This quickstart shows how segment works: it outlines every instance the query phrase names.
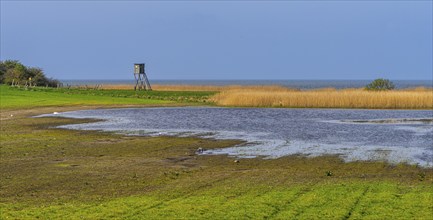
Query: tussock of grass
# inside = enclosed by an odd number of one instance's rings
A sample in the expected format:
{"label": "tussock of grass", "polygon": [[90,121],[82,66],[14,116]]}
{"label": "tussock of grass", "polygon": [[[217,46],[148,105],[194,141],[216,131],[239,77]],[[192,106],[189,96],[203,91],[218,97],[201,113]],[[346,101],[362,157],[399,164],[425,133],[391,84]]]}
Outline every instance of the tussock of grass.
{"label": "tussock of grass", "polygon": [[308,108],[363,108],[386,109],[433,109],[433,90],[426,88],[419,88],[402,90],[386,91],[368,91],[361,89],[346,89],[338,90],[334,88],[329,88],[301,91],[269,91],[265,89],[254,89],[243,88],[239,89],[230,89],[222,91],[211,98],[216,104],[224,106],[266,107],[285,107]]}

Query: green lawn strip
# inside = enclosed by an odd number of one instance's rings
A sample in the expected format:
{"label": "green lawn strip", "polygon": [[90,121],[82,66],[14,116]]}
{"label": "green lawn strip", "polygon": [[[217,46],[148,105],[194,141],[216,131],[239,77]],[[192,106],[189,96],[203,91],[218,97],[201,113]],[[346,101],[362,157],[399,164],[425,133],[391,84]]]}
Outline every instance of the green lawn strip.
{"label": "green lawn strip", "polygon": [[112,218],[114,217],[119,218],[127,214],[131,211],[136,210],[150,206],[155,203],[159,203],[158,199],[151,197],[136,197],[133,196],[125,198],[119,198],[101,203],[67,203],[63,204],[34,207],[30,206],[25,208],[8,204],[0,204],[1,210],[0,219],[34,219],[38,218],[43,219],[93,219]]}
{"label": "green lawn strip", "polygon": [[125,97],[142,98],[153,99],[174,101],[189,102],[203,102],[207,100],[211,96],[218,92],[204,91],[154,91],[156,90],[150,91],[145,91],[123,90],[84,90],[74,89],[68,90],[62,89],[60,90],[53,90],[53,92],[61,92],[69,94],[82,94],[100,96]]}
{"label": "green lawn strip", "polygon": [[123,90],[93,90],[54,88],[45,88],[41,87],[27,88],[29,89],[12,87],[4,85],[0,85],[1,96],[0,103],[0,107],[3,109],[21,109],[34,107],[51,106],[67,106],[90,105],[101,105],[142,104],[164,104],[176,102],[185,103],[207,103],[207,99],[216,92],[200,91],[145,91]]}
{"label": "green lawn strip", "polygon": [[161,217],[162,212],[165,218],[206,218],[224,217],[225,212],[230,212],[230,208],[232,207],[233,201],[237,200],[250,199],[245,197],[257,196],[265,193],[271,189],[269,186],[248,184],[248,182],[242,182],[242,177],[236,174],[236,176],[232,176],[229,178],[222,179],[222,181],[215,181],[205,187],[197,188],[193,193],[187,193],[180,197],[166,202],[158,206],[153,207],[146,212],[146,216],[152,216],[155,218]]}
{"label": "green lawn strip", "polygon": [[425,185],[417,185],[417,186],[393,184],[387,183],[378,183],[371,186],[366,195],[362,199],[352,215],[353,219],[379,219],[377,218],[387,219],[391,218],[398,219],[431,219],[433,215],[433,190],[431,186]]}
{"label": "green lawn strip", "polygon": [[[235,219],[260,219],[264,218],[287,219],[344,219],[348,217],[355,219],[427,219],[431,217],[431,191],[427,192],[426,186],[417,186],[399,185],[398,183],[357,181],[350,183],[320,183],[310,188],[306,186],[277,187],[269,189],[263,186],[258,186],[244,192],[241,196],[230,199],[230,193],[214,191],[224,189],[220,186],[204,190],[181,199],[177,199],[165,202],[165,194],[146,196],[134,196],[114,199],[100,203],[72,203],[35,207],[18,207],[11,204],[1,204],[2,214],[1,219],[44,218],[60,218],[77,219],[81,218],[92,219],[97,218],[101,219],[111,218],[134,219],[146,218],[151,219]],[[396,196],[401,190],[406,192],[400,196]],[[369,190],[367,194],[362,193],[367,187]],[[348,210],[353,210],[352,214],[347,216]],[[362,196],[359,203],[354,203]],[[276,210],[280,211],[274,216]],[[165,206],[159,206],[162,202]]]}
{"label": "green lawn strip", "polygon": [[170,103],[170,101],[139,98],[127,97],[98,96],[94,96],[87,94],[71,94],[48,91],[38,91],[26,90],[4,86],[1,86],[1,94],[0,107],[3,109],[22,109],[35,107],[54,106],[68,106],[91,105],[110,105],[133,104],[163,104]]}
{"label": "green lawn strip", "polygon": [[325,183],[319,184],[311,188],[303,191],[298,197],[288,203],[275,217],[277,219],[319,219],[317,218],[333,219],[337,218],[341,219],[345,217],[357,199],[362,193],[366,186],[361,182],[357,182],[355,183]]}
{"label": "green lawn strip", "polygon": [[[214,200],[219,198],[220,202],[217,203],[224,202],[227,191],[223,196],[220,192],[217,196],[214,189],[228,184],[226,180],[230,180],[230,176],[222,175],[224,176],[215,176],[212,178],[201,178],[196,181],[191,181],[191,178],[180,177],[180,178],[171,183],[172,187],[162,189],[162,190],[152,193],[153,198],[157,198],[155,202],[150,203],[145,206],[133,206],[137,208],[128,209],[120,218],[133,219],[139,219],[144,216],[151,219],[158,218],[194,218],[198,216],[186,210],[200,210],[201,213],[206,212],[208,204],[205,200],[212,198],[211,202],[215,203]],[[102,218],[109,218],[111,215],[106,215]],[[190,186],[185,186],[184,184],[188,184]],[[190,199],[194,197],[194,201]],[[187,215],[182,215],[187,213]]]}
{"label": "green lawn strip", "polygon": [[[176,207],[176,201],[188,200],[191,194],[206,191],[206,188],[211,187],[216,183],[226,181],[227,175],[222,177],[202,178],[197,181],[190,181],[190,179],[177,179],[178,184],[175,182],[173,187],[152,193],[150,196],[131,197],[116,199],[106,202],[100,203],[65,203],[61,205],[52,205],[36,207],[16,206],[5,206],[3,212],[11,214],[3,217],[18,218],[24,218],[28,217],[35,218],[39,217],[76,219],[82,216],[86,218],[103,218],[103,219],[115,217],[120,218],[133,218],[139,216],[144,216],[149,217],[153,216],[158,218],[170,216],[171,213],[160,212],[163,210],[173,210],[173,207]],[[190,182],[189,188],[186,188],[182,182]],[[16,212],[9,212],[9,207],[13,210],[21,210]],[[187,205],[183,204],[181,208],[187,208]],[[175,186],[180,185],[180,187]]]}
{"label": "green lawn strip", "polygon": [[11,87],[4,85],[0,85],[1,96],[0,103],[0,107],[3,109],[23,109],[35,107],[54,106],[68,106],[91,105],[99,105],[152,104],[182,103],[201,104],[208,104],[207,99],[216,92],[200,91],[145,91],[123,90],[95,90],[43,88],[39,87],[31,88],[27,89]]}
{"label": "green lawn strip", "polygon": [[278,210],[281,205],[283,207],[284,201],[291,198],[298,193],[301,188],[302,187],[296,186],[292,187],[288,187],[282,190],[281,188],[275,187],[257,187],[242,194],[242,195],[228,201],[220,206],[215,206],[211,212],[207,213],[204,217],[207,218],[218,217],[216,218],[239,219],[261,219],[266,218],[271,216]]}

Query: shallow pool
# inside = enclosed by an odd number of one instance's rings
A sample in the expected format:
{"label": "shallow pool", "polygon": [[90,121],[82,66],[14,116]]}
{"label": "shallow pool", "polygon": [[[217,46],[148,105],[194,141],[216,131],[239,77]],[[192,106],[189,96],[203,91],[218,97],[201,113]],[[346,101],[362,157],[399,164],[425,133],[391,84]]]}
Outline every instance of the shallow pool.
{"label": "shallow pool", "polygon": [[43,115],[41,116],[56,116],[76,118],[89,118],[106,119],[100,122],[59,126],[62,128],[92,130],[117,131],[121,133],[132,135],[152,135],[199,136],[206,138],[229,139],[238,139],[245,140],[247,144],[221,149],[205,149],[204,154],[226,154],[237,157],[253,157],[276,158],[288,155],[297,154],[309,156],[316,156],[329,154],[338,155],[346,161],[367,160],[387,161],[393,163],[404,162],[429,167],[433,167],[433,110],[367,110],[313,109],[235,108],[187,107],[177,108],[143,108],[86,110]]}

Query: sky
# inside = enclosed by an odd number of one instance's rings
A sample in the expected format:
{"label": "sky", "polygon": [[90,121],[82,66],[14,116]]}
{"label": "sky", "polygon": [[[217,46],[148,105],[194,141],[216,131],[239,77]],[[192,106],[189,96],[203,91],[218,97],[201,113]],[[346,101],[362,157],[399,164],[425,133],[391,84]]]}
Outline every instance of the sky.
{"label": "sky", "polygon": [[432,80],[432,25],[433,1],[218,1],[7,1],[1,0],[0,60],[20,60],[24,65],[41,67],[48,76],[60,79],[133,79],[133,63],[146,63],[146,71],[150,79],[234,79],[238,80],[273,79],[289,79],[342,80],[386,78],[397,80]]}

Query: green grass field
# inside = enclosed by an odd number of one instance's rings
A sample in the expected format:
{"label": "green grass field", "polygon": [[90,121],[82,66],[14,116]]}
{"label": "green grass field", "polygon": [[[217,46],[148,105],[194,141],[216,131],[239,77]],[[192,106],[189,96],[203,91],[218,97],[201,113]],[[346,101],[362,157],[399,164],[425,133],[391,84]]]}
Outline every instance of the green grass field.
{"label": "green grass field", "polygon": [[[182,102],[188,104],[183,100],[176,101],[176,97],[190,97],[198,94],[204,96],[208,93],[153,93],[154,97],[166,96],[166,100],[133,97],[133,91],[65,90],[38,88],[33,91],[1,86],[0,185],[0,219],[223,219],[433,219],[433,170],[405,164],[394,165],[378,162],[357,162],[345,163],[335,156],[308,158],[293,156],[270,160],[257,159],[241,159],[239,163],[234,163],[234,158],[223,156],[199,156],[194,153],[197,148],[218,148],[232,146],[240,142],[235,140],[218,140],[194,138],[125,136],[106,132],[54,129],[56,125],[88,122],[83,120],[60,118],[31,118],[30,116],[49,112],[82,109],[82,105],[94,107],[133,105],[163,105]],[[45,100],[42,104],[33,100]],[[113,97],[122,94],[127,97]]]}
{"label": "green grass field", "polygon": [[92,105],[140,105],[159,104],[182,103],[198,103],[205,104],[209,96],[215,94],[215,92],[185,91],[175,92],[177,91],[145,91],[123,90],[95,90],[56,88],[48,88],[38,87],[25,89],[23,88],[10,87],[5,85],[0,85],[1,97],[0,106],[5,109],[13,108],[17,109],[47,106],[69,106]]}
{"label": "green grass field", "polygon": [[11,213],[10,218],[75,219],[87,218],[96,219],[121,218],[132,219],[264,219],[272,218],[277,219],[360,219],[388,219],[392,218],[403,219],[428,219],[431,214],[430,208],[427,204],[431,202],[431,194],[425,192],[428,188],[415,188],[408,186],[401,186],[397,184],[376,182],[372,183],[359,182],[349,183],[333,182],[307,186],[274,187],[260,186],[250,187],[237,184],[237,188],[227,189],[228,182],[177,197],[171,197],[163,195],[135,196],[116,199],[100,203],[74,203],[46,206],[39,208],[30,207]]}

